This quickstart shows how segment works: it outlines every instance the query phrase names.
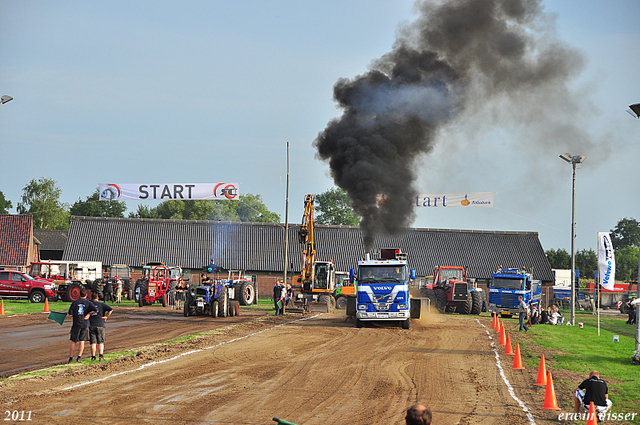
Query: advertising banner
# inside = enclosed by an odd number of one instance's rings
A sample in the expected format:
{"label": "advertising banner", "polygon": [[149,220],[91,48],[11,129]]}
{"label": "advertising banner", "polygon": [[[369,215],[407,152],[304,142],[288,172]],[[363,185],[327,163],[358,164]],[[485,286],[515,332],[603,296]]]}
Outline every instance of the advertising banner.
{"label": "advertising banner", "polygon": [[614,290],[615,272],[615,259],[614,252],[609,232],[598,232],[598,275],[600,278],[600,283],[602,287],[608,290]]}
{"label": "advertising banner", "polygon": [[416,197],[416,207],[440,208],[463,207],[494,207],[495,192],[479,192],[477,193],[436,193],[418,194]]}
{"label": "advertising banner", "polygon": [[239,197],[239,183],[196,183],[192,184],[99,184],[99,200],[108,201],[114,200],[119,201],[134,200],[138,201],[147,200],[237,200]]}

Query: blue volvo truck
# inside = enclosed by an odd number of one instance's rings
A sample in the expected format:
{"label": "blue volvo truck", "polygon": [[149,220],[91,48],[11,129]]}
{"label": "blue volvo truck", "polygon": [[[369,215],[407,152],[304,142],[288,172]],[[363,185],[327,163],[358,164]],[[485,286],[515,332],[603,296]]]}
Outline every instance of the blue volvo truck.
{"label": "blue volvo truck", "polygon": [[504,317],[511,317],[518,314],[518,310],[519,304],[518,297],[522,296],[527,305],[536,305],[539,309],[541,298],[542,286],[539,280],[533,280],[531,274],[524,269],[510,268],[504,268],[500,267],[492,276],[489,288],[489,311],[492,313],[497,313]]}
{"label": "blue volvo truck", "polygon": [[415,270],[408,268],[406,255],[398,249],[380,249],[380,259],[373,260],[368,257],[358,263],[357,271],[350,269],[350,282],[356,282],[357,290],[355,314],[356,327],[362,327],[365,322],[400,322],[403,329],[409,329],[412,317],[420,317],[421,305],[421,299],[413,299],[413,304],[409,292],[409,279],[415,279]]}

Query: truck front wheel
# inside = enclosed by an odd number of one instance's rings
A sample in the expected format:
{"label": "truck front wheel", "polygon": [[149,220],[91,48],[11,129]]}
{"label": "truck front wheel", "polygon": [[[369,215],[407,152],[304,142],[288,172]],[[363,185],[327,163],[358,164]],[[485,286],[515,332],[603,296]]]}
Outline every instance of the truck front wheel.
{"label": "truck front wheel", "polygon": [[410,329],[411,321],[411,319],[410,318],[401,322],[402,328],[405,329]]}
{"label": "truck front wheel", "polygon": [[29,294],[29,299],[31,303],[40,303],[44,302],[45,298],[45,293],[40,290],[34,290]]}

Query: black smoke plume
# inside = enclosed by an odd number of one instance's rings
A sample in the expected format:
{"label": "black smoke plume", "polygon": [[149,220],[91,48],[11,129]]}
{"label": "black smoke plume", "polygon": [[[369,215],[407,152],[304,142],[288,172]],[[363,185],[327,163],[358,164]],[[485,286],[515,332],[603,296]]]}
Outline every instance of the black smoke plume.
{"label": "black smoke plume", "polygon": [[[539,0],[452,0],[442,2],[418,2],[419,17],[401,30],[392,51],[375,61],[368,72],[352,79],[339,79],[334,87],[334,98],[343,111],[342,116],[329,122],[314,142],[319,159],[328,161],[335,184],[343,189],[353,201],[354,210],[361,216],[365,247],[370,249],[377,233],[398,234],[414,221],[417,164],[421,157],[431,152],[440,129],[460,115],[468,105],[496,98],[515,98],[530,93],[563,92],[567,80],[581,69],[582,59],[578,53],[556,41],[548,17],[543,14]],[[378,202],[380,194],[384,196],[384,202]]]}

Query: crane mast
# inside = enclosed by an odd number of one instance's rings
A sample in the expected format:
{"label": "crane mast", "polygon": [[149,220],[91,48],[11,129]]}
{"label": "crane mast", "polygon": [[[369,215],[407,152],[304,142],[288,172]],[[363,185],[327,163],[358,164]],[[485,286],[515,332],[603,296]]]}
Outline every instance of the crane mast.
{"label": "crane mast", "polygon": [[316,250],[314,233],[313,208],[314,199],[312,194],[306,194],[304,202],[304,213],[302,219],[302,224],[298,234],[300,243],[304,245],[302,252],[302,271],[301,276],[303,291],[311,291],[313,279]]}

